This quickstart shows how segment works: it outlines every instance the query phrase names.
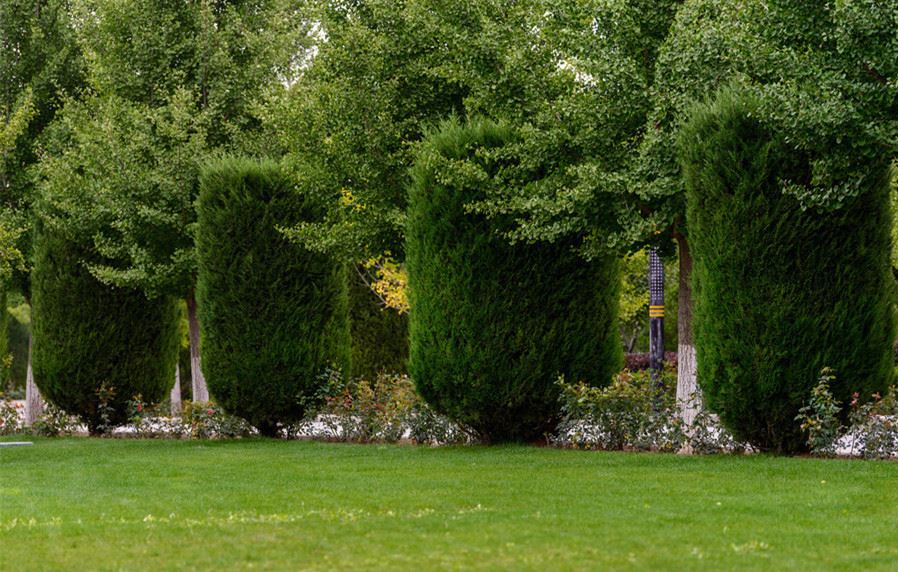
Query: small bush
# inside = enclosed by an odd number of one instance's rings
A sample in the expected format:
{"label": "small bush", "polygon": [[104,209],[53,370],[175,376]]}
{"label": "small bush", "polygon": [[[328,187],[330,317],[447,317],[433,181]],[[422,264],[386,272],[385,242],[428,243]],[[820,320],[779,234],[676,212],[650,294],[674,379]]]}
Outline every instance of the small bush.
{"label": "small bush", "polygon": [[688,432],[684,430],[676,400],[676,370],[668,366],[657,379],[647,371],[622,371],[607,388],[594,388],[582,383],[570,384],[560,380],[562,420],[553,441],[556,445],[584,449],[671,452],[685,450],[700,454],[738,453],[744,450],[744,446],[736,441],[720,424],[716,416],[704,409],[700,410]]}
{"label": "small bush", "polygon": [[230,415],[219,406],[209,403],[195,403],[191,402],[190,406],[186,409],[183,421],[187,428],[189,437],[196,439],[231,439],[248,437],[254,434],[254,429],[244,420],[236,416]]}
{"label": "small bush", "polygon": [[244,418],[265,436],[276,436],[282,427],[299,421],[323,402],[322,374],[334,367],[349,375],[350,345],[345,266],[329,255],[313,252],[286,239],[279,229],[307,221],[318,221],[323,210],[295,191],[290,180],[275,163],[228,157],[206,165],[201,174],[197,237],[198,279],[197,297],[204,336],[202,344],[204,370],[211,395],[227,412]]}
{"label": "small bush", "polygon": [[410,188],[406,247],[409,284],[411,353],[408,368],[421,395],[434,409],[476,432],[484,442],[531,441],[554,431],[560,414],[556,381],[559,375],[598,386],[607,385],[622,363],[620,336],[617,326],[619,273],[617,259],[610,257],[586,262],[576,254],[576,240],[561,240],[553,244],[510,244],[500,235],[505,223],[468,212],[468,205],[484,198],[488,190],[515,183],[504,176],[514,171],[513,179],[539,176],[529,173],[502,152],[516,139],[512,130],[488,121],[474,121],[464,124],[451,119],[424,140],[414,169]]}
{"label": "small bush", "polygon": [[21,432],[23,428],[21,423],[20,406],[19,404],[8,399],[2,394],[0,394],[0,435],[12,435]]}
{"label": "small bush", "polygon": [[469,440],[465,432],[445,418],[433,412],[423,401],[417,393],[409,376],[381,373],[372,380],[358,379],[346,385],[328,399],[319,421],[324,426],[322,436],[330,440],[357,442],[385,442],[394,443],[404,439],[419,443],[434,444],[444,444],[465,442]]}
{"label": "small bush", "polygon": [[808,434],[808,446],[812,454],[828,457],[835,456],[837,442],[843,429],[839,419],[842,408],[833,396],[831,388],[835,380],[834,372],[828,368],[823,368],[818,383],[813,389],[808,404],[800,409],[799,414],[796,418],[801,429]]}
{"label": "small bush", "polygon": [[83,430],[80,420],[76,417],[71,415],[47,401],[44,405],[43,410],[39,417],[35,420],[31,428],[32,433],[38,436],[49,437],[69,436]]}
{"label": "small bush", "polygon": [[562,421],[559,425],[556,443],[577,448],[611,450],[677,451],[682,446],[684,435],[677,415],[675,391],[676,377],[667,369],[658,380],[653,380],[648,371],[624,372],[617,376],[610,386],[603,388],[595,388],[582,383],[570,384],[560,380]]}

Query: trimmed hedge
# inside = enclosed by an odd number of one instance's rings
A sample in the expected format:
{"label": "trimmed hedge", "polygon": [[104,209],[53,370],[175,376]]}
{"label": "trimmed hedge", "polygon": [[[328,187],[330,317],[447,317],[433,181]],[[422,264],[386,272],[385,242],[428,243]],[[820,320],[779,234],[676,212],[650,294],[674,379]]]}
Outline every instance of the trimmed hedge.
{"label": "trimmed hedge", "polygon": [[884,393],[892,380],[893,301],[889,259],[891,215],[887,164],[871,165],[868,190],[832,213],[803,209],[795,197],[783,192],[783,181],[809,182],[810,161],[790,148],[779,134],[758,122],[757,102],[750,96],[731,89],[722,91],[714,103],[697,108],[682,135],[680,147],[686,181],[689,238],[694,260],[695,331],[699,381],[708,404],[737,438],[764,450],[793,454],[808,448],[795,417],[807,400],[823,366],[837,370],[836,397],[847,405],[856,391],[864,401],[877,392]]}
{"label": "trimmed hedge", "polygon": [[[92,433],[102,432],[127,420],[129,400],[139,395],[144,402],[155,403],[164,399],[174,383],[174,366],[177,353],[177,303],[168,297],[149,301],[140,291],[111,287],[98,282],[84,266],[85,252],[38,224],[35,235],[34,268],[32,273],[33,361],[35,381],[43,396],[62,409],[81,418]],[[101,397],[102,389],[111,390],[113,394]]]}
{"label": "trimmed hedge", "polygon": [[198,279],[197,296],[203,333],[203,364],[209,390],[216,401],[231,413],[244,418],[266,436],[276,436],[279,425],[299,421],[323,399],[328,369],[335,368],[349,376],[350,348],[346,267],[329,255],[312,252],[287,240],[277,228],[303,221],[318,221],[324,210],[295,191],[292,184],[276,163],[242,158],[222,158],[206,166],[201,172],[197,237]]}
{"label": "trimmed hedge", "polygon": [[489,186],[502,184],[503,166],[519,174],[522,170],[495,154],[515,138],[510,129],[484,120],[463,124],[451,119],[426,138],[412,172],[407,233],[407,264],[410,292],[410,372],[421,395],[438,411],[467,426],[487,442],[534,440],[553,430],[559,417],[559,389],[555,382],[562,373],[570,381],[586,381],[597,386],[606,385],[622,365],[622,350],[617,327],[619,276],[618,261],[612,257],[588,263],[576,254],[574,242],[509,245],[497,232],[499,222],[466,212],[466,204],[482,198]]}

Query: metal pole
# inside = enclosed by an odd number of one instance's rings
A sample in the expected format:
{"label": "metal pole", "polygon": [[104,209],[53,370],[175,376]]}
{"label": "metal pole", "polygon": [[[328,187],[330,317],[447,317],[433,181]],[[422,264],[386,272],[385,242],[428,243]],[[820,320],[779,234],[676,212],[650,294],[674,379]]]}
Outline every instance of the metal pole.
{"label": "metal pole", "polygon": [[664,362],[664,342],[663,338],[664,312],[664,268],[656,249],[652,249],[649,254],[649,270],[648,274],[650,301],[649,311],[650,323],[650,367],[653,379],[657,381]]}

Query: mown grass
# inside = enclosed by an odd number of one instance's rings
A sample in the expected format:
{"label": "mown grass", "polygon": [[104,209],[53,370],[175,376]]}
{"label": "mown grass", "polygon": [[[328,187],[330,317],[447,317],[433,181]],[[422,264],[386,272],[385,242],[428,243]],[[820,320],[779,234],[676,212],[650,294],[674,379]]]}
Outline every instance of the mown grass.
{"label": "mown grass", "polygon": [[406,446],[369,446],[273,441],[199,442],[80,439],[38,440],[32,448],[0,448],[0,570],[137,570],[141,569],[378,570],[470,569],[475,570],[671,570],[894,569],[898,560],[898,464],[761,457],[681,457],[669,455],[595,453],[521,447],[436,449]]}

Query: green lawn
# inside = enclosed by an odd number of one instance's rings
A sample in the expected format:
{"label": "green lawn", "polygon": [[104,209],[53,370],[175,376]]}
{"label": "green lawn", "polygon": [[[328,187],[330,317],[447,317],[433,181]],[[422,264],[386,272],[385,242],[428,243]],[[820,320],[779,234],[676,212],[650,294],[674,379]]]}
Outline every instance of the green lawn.
{"label": "green lawn", "polygon": [[898,464],[757,457],[680,457],[669,455],[595,453],[518,447],[436,449],[407,446],[369,446],[273,441],[199,442],[75,439],[38,440],[32,448],[0,448],[0,570],[126,570],[143,569],[382,570],[473,569],[485,570],[684,569],[822,569],[849,570],[894,569],[898,564]]}

